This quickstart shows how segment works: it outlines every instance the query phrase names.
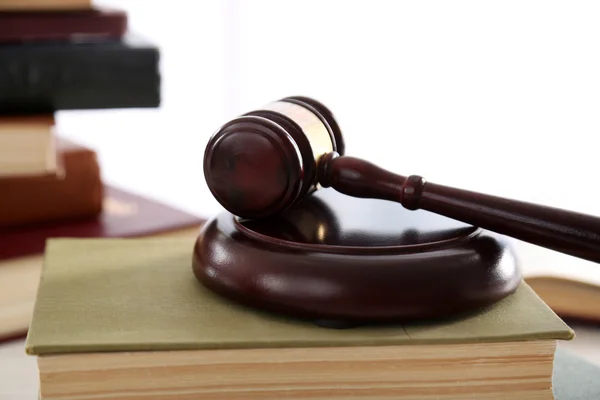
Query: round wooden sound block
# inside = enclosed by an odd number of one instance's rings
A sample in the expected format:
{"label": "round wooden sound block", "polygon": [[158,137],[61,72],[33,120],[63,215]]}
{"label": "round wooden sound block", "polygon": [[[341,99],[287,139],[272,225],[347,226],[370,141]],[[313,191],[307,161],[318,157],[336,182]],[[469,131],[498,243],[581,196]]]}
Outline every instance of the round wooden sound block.
{"label": "round wooden sound block", "polygon": [[410,211],[396,203],[382,200],[353,198],[329,189],[321,189],[274,219],[242,220],[225,211],[205,224],[196,242],[193,259],[193,273],[204,286],[228,299],[256,308],[314,321],[327,326],[390,322],[402,322],[450,316],[479,309],[497,302],[515,291],[522,278],[516,257],[505,237],[425,211]]}

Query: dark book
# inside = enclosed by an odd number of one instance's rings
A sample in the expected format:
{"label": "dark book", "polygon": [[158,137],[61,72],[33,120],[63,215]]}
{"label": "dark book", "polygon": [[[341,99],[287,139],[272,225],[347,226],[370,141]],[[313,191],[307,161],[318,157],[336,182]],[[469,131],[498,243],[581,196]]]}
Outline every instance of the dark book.
{"label": "dark book", "polygon": [[128,21],[127,14],[121,10],[99,9],[86,10],[45,12],[40,11],[0,12],[0,42],[55,41],[70,41],[119,39],[126,33]]}
{"label": "dark book", "polygon": [[160,106],[160,89],[161,79],[159,67],[160,54],[157,45],[128,33],[121,40],[82,42],[58,42],[46,43],[42,42],[5,44],[0,46],[0,113],[13,114],[52,112],[62,110],[105,109],[112,108],[152,108]]}
{"label": "dark book", "polygon": [[43,262],[46,240],[57,237],[85,238],[172,237],[183,237],[188,239],[191,246],[204,222],[203,218],[188,213],[157,201],[123,190],[108,186],[104,190],[103,210],[99,217],[67,222],[54,223],[32,228],[14,230],[0,234],[0,341],[24,336],[27,332],[30,321]]}

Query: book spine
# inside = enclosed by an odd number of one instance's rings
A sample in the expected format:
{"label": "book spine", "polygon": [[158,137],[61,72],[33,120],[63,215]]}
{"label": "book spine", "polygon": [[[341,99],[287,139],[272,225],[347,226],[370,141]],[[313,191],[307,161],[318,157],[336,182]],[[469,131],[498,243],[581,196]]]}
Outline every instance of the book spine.
{"label": "book spine", "polygon": [[100,166],[95,152],[89,149],[82,148],[77,150],[62,153],[64,173],[60,177],[54,176],[37,176],[17,178],[4,178],[0,180],[0,229],[23,227],[37,224],[82,218],[90,218],[98,215],[102,212],[103,190]]}
{"label": "book spine", "polygon": [[97,38],[120,38],[125,34],[127,27],[127,14],[123,12],[87,12],[58,12],[52,13],[28,12],[0,13],[0,42],[16,42],[62,40]]}
{"label": "book spine", "polygon": [[51,112],[59,110],[72,110],[118,108],[143,108],[158,107],[160,103],[160,90],[159,57],[158,50],[153,48],[135,48],[89,44],[81,47],[65,45],[43,46],[0,46],[0,113],[9,114]]}

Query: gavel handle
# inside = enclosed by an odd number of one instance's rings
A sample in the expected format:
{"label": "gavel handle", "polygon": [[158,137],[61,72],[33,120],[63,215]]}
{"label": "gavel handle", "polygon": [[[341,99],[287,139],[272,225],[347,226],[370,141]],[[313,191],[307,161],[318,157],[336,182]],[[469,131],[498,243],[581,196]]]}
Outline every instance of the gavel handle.
{"label": "gavel handle", "polygon": [[425,210],[543,247],[591,261],[600,263],[600,218],[566,210],[469,191],[427,182],[420,176],[412,175],[407,177],[391,173],[369,162],[354,157],[340,156],[335,152],[324,155],[319,162],[318,181],[324,187],[331,187],[340,192],[354,197],[367,198],[376,198],[398,202],[410,210]]}

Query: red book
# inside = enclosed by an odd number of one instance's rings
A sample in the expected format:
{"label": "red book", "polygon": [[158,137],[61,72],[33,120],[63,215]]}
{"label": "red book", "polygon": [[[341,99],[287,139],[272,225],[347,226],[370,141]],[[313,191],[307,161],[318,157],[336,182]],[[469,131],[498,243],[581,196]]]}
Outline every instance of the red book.
{"label": "red book", "polygon": [[127,30],[128,24],[127,14],[123,11],[98,8],[89,10],[65,10],[45,12],[41,11],[14,11],[0,12],[0,42],[54,41],[75,40],[104,40],[121,38]]}
{"label": "red book", "polygon": [[43,253],[47,238],[64,237],[123,237],[162,236],[184,236],[190,238],[190,254],[195,239],[205,219],[150,199],[114,187],[106,186],[102,213],[96,218],[90,218],[77,221],[51,223],[31,228],[23,228],[0,231],[0,341],[22,337],[27,333],[37,291],[37,287],[43,261]]}

